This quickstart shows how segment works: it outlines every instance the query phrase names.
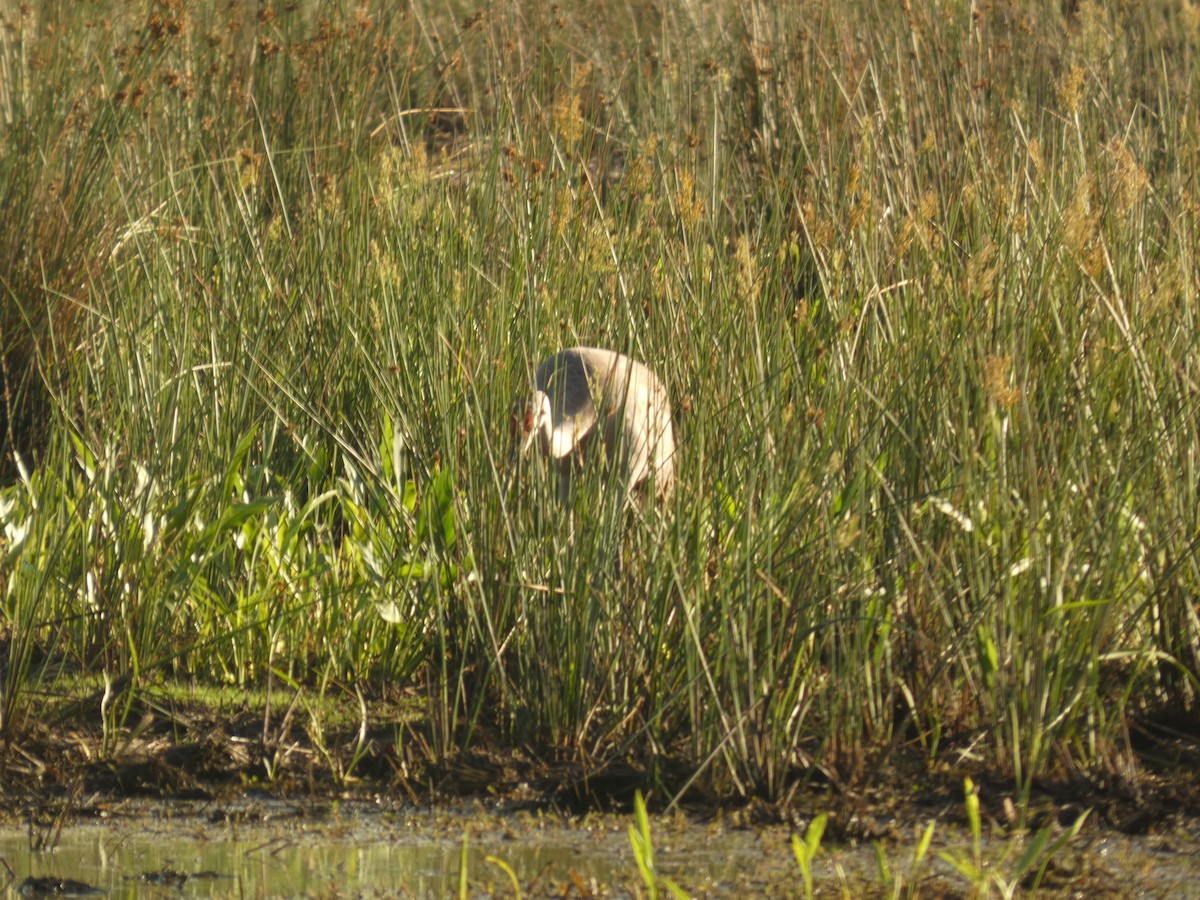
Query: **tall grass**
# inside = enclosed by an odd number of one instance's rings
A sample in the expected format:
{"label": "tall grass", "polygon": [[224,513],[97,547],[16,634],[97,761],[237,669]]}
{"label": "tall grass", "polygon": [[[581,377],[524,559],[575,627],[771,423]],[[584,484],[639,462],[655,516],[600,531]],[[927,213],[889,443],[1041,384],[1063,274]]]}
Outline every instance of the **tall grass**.
{"label": "tall grass", "polygon": [[[1161,705],[1194,706],[1200,642],[1197,535],[1196,84],[1200,19],[1169,1],[1111,10],[1087,3],[1069,18],[1039,3],[828,4],[606,4],[603,30],[591,4],[535,7],[155,4],[145,17],[115,5],[57,5],[6,14],[0,46],[0,187],[9,219],[1,237],[6,401],[38,385],[37,415],[5,413],[12,480],[2,489],[6,731],[29,714],[27,687],[69,669],[120,677],[125,701],[162,676],[250,685],[278,671],[297,683],[424,688],[434,753],[452,754],[487,733],[598,767],[613,759],[684,759],[693,784],[715,794],[785,798],[808,773],[859,781],[900,745],[970,752],[1027,792],[1035,778],[1065,769],[1128,772],[1128,718]],[[679,489],[665,511],[631,515],[589,474],[568,509],[555,506],[545,471],[523,462],[516,491],[503,498],[509,408],[541,355],[574,342],[618,347],[646,361],[664,377],[677,409]]]}

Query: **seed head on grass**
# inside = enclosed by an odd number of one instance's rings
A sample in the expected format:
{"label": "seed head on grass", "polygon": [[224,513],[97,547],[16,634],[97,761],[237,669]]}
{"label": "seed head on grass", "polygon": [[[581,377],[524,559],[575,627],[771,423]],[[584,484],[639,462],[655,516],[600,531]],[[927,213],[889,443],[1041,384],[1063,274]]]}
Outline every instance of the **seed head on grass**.
{"label": "seed head on grass", "polygon": [[1146,171],[1138,161],[1125,143],[1118,138],[1114,138],[1104,149],[1109,163],[1110,176],[1117,207],[1122,214],[1127,213],[1142,201],[1150,187],[1150,180]]}
{"label": "seed head on grass", "polygon": [[928,246],[932,233],[931,224],[938,209],[938,197],[932,192],[926,192],[919,202],[905,218],[901,226],[897,244],[898,255],[904,255],[916,244]]}
{"label": "seed head on grass", "polygon": [[850,166],[846,188],[846,196],[853,196],[858,189],[861,178],[862,171],[859,165],[855,164]]}
{"label": "seed head on grass", "polygon": [[1079,180],[1062,220],[1062,241],[1086,274],[1093,278],[1099,275],[1103,260],[1103,249],[1100,243],[1099,234],[1100,213],[1093,201],[1095,177],[1091,172]]}
{"label": "seed head on grass", "polygon": [[650,187],[652,169],[650,161],[643,152],[632,156],[624,170],[624,182],[629,195],[636,195],[645,193]]}
{"label": "seed head on grass", "polygon": [[675,198],[679,220],[684,227],[688,229],[694,228],[700,221],[704,213],[704,203],[697,195],[694,175],[688,170],[683,170],[678,173],[678,185]]}
{"label": "seed head on grass", "polygon": [[582,139],[584,128],[584,122],[581,110],[581,99],[578,93],[573,91],[560,93],[554,103],[551,116],[552,124],[556,133],[567,143],[572,145],[577,143]]}
{"label": "seed head on grass", "polygon": [[801,220],[808,235],[810,244],[820,252],[835,245],[837,237],[837,228],[832,218],[821,213],[817,205],[810,201],[805,201],[800,208]]}
{"label": "seed head on grass", "polygon": [[1056,93],[1060,104],[1066,113],[1070,116],[1076,115],[1082,103],[1084,96],[1084,86],[1086,71],[1081,65],[1076,64],[1066,71],[1060,78],[1056,85]]}
{"label": "seed head on grass", "polygon": [[239,184],[243,190],[247,190],[257,183],[263,156],[247,146],[237,150],[236,162]]}
{"label": "seed head on grass", "polygon": [[986,357],[984,369],[984,389],[989,399],[1005,409],[1009,409],[1016,404],[1020,397],[1020,390],[1011,384],[1011,358],[1007,355],[994,355]]}
{"label": "seed head on grass", "polygon": [[572,90],[577,92],[585,88],[592,78],[594,67],[591,61],[586,61],[575,69],[571,77]]}
{"label": "seed head on grass", "polygon": [[991,295],[1000,267],[996,245],[988,238],[982,247],[972,255],[967,265],[966,280],[966,293],[976,297],[987,297]]}
{"label": "seed head on grass", "polygon": [[754,303],[758,301],[759,287],[758,266],[748,240],[745,235],[738,235],[735,244],[736,279],[738,298],[744,302]]}
{"label": "seed head on grass", "polygon": [[1113,57],[1115,41],[1115,36],[1106,6],[1093,0],[1086,0],[1079,5],[1076,16],[1077,26],[1070,41],[1070,49],[1092,65],[1098,67],[1106,65]]}
{"label": "seed head on grass", "polygon": [[1188,46],[1194,48],[1200,47],[1200,6],[1192,4],[1186,4],[1180,8],[1179,12],[1181,29],[1183,35]]}
{"label": "seed head on grass", "polygon": [[1029,163],[1031,163],[1036,173],[1040,176],[1045,172],[1045,162],[1044,155],[1041,143],[1037,138],[1031,138],[1028,142],[1026,148],[1027,156]]}

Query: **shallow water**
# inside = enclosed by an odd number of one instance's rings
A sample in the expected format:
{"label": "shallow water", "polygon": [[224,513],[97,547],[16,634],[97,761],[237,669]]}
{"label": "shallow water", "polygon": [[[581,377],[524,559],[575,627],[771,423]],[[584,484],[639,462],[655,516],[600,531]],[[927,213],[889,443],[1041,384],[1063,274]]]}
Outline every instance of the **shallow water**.
{"label": "shallow water", "polygon": [[[0,854],[16,875],[7,892],[12,897],[26,878],[72,879],[104,890],[111,896],[449,896],[457,893],[465,837],[468,880],[471,896],[513,895],[510,877],[489,856],[503,860],[519,877],[523,895],[559,893],[568,886],[628,897],[639,877],[626,829],[630,819],[598,816],[570,824],[557,817],[528,815],[496,816],[481,812],[386,812],[363,805],[341,805],[318,811],[273,802],[221,812],[199,805],[165,804],[64,827],[54,852],[30,852],[27,828],[0,828]],[[750,831],[708,835],[701,825],[679,831],[660,827],[655,836],[664,874],[681,879],[694,891],[730,890],[753,885],[745,873],[783,872],[789,861],[781,832],[769,854],[762,838]],[[675,854],[673,845],[682,842],[687,849]]]}
{"label": "shallow water", "polygon": [[[70,879],[105,891],[110,897],[384,897],[456,897],[465,838],[468,887],[470,896],[514,896],[511,879],[489,856],[502,860],[519,876],[522,896],[632,896],[642,884],[626,830],[632,817],[598,816],[568,820],[549,815],[498,815],[479,808],[445,812],[388,810],[364,803],[344,803],[317,808],[267,801],[230,807],[171,803],[113,807],[104,818],[64,826],[54,851],[32,852],[27,827],[0,827],[0,855],[13,872],[5,896],[16,897],[26,878]],[[693,823],[680,818],[653,821],[654,848],[660,871],[692,893],[704,896],[794,896],[803,889],[785,828],[739,829]],[[1070,876],[1098,889],[1150,897],[1200,897],[1200,840],[1181,834],[1137,840],[1114,835],[1080,840],[1062,856]],[[816,883],[827,896],[840,894],[844,883],[855,896],[882,891],[874,849],[825,846],[816,869]],[[937,850],[968,843],[947,826],[941,828],[922,879],[933,894],[946,889],[965,893],[970,885],[936,857]],[[907,873],[913,844],[889,843],[886,852],[894,872]],[[987,855],[1000,858],[1002,845],[989,846]]]}

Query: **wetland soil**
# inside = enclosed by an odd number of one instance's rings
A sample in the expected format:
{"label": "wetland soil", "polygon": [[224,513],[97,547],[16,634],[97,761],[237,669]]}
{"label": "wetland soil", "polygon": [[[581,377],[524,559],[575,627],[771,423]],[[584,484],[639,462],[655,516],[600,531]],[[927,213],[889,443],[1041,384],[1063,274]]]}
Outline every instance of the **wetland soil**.
{"label": "wetland soil", "polygon": [[[968,776],[977,786],[984,819],[1001,831],[1020,825],[1012,778],[988,770],[966,745],[941,751],[932,764],[915,742],[842,767],[827,764],[797,774],[789,797],[782,803],[721,793],[680,758],[625,755],[592,761],[572,752],[508,746],[477,728],[469,750],[439,755],[432,738],[402,702],[376,703],[366,721],[324,724],[294,703],[277,708],[247,703],[234,706],[148,695],[126,718],[128,726],[105,730],[85,702],[48,702],[0,745],[0,813],[29,822],[31,830],[91,815],[90,811],[122,799],[206,801],[218,816],[223,806],[243,802],[247,797],[312,802],[383,799],[429,809],[477,799],[495,812],[550,810],[568,814],[629,811],[638,790],[660,811],[677,795],[676,808],[694,818],[750,826],[785,825],[801,830],[816,813],[828,813],[827,840],[859,841],[911,835],[915,822],[964,823],[963,783]],[[1033,784],[1025,826],[1037,829],[1052,822],[1067,826],[1089,809],[1086,831],[1137,836],[1200,831],[1200,725],[1191,714],[1157,713],[1131,726],[1129,747],[1104,774],[1073,771]]]}

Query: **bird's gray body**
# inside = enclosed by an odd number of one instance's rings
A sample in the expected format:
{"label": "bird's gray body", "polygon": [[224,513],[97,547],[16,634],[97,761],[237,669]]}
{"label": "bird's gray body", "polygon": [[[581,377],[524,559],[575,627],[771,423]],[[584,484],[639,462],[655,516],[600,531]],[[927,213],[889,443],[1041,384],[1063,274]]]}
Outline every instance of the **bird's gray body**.
{"label": "bird's gray body", "polygon": [[592,444],[600,440],[609,472],[622,480],[627,502],[641,485],[651,480],[655,495],[663,498],[673,487],[675,446],[669,399],[662,381],[646,366],[617,351],[577,346],[559,352],[543,361],[535,372],[534,387],[518,423],[522,451],[536,443],[543,455],[560,462],[560,496],[567,496],[572,469],[580,465]]}

